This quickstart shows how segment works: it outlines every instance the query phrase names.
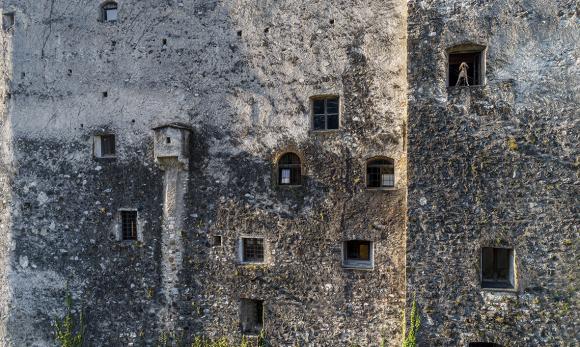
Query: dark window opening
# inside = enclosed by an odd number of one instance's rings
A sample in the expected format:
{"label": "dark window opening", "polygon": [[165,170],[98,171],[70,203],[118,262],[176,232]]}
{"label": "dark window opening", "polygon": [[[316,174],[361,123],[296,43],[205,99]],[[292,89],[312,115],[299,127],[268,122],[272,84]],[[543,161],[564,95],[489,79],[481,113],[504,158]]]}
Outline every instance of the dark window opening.
{"label": "dark window opening", "polygon": [[391,159],[375,159],[367,162],[367,188],[383,188],[394,187],[395,182],[394,167],[394,161]]}
{"label": "dark window opening", "polygon": [[162,44],[165,45],[167,44],[167,39],[162,39]]}
{"label": "dark window opening", "polygon": [[137,232],[137,211],[121,211],[121,218],[122,236],[122,240],[137,240],[138,237]]}
{"label": "dark window opening", "polygon": [[259,263],[264,262],[264,240],[261,238],[242,238],[242,262],[248,262]]}
{"label": "dark window opening", "polygon": [[166,143],[169,144],[171,143],[171,138],[170,137],[166,137]]}
{"label": "dark window opening", "polygon": [[113,2],[105,3],[102,7],[102,15],[103,21],[109,22],[113,22],[117,21],[118,17],[118,7],[117,3]]}
{"label": "dark window opening", "polygon": [[493,343],[489,343],[477,342],[475,343],[469,343],[469,347],[502,347],[501,345]]}
{"label": "dark window opening", "polygon": [[15,14],[13,13],[3,13],[2,18],[2,22],[3,30],[6,31],[7,31],[12,28],[15,24]]}
{"label": "dark window opening", "polygon": [[240,37],[242,36],[242,31],[240,30],[241,31],[237,31],[237,36]]}
{"label": "dark window opening", "polygon": [[108,92],[104,91],[106,92],[102,92],[103,99],[104,98],[108,97]]}
{"label": "dark window opening", "polygon": [[482,288],[514,288],[513,275],[513,250],[504,248],[482,248],[481,258],[482,274]]}
{"label": "dark window opening", "polygon": [[344,257],[343,261],[345,266],[366,267],[372,267],[373,255],[372,241],[353,240],[351,241],[346,241],[344,244],[344,250],[343,248]]}
{"label": "dark window opening", "polygon": [[[448,70],[449,76],[449,86],[470,86],[482,84],[481,74],[482,68],[482,51],[476,52],[463,52],[449,53],[449,58]],[[460,70],[464,70],[466,74],[465,76],[460,76]]]}
{"label": "dark window opening", "polygon": [[278,185],[302,185],[301,161],[297,154],[291,153],[286,153],[279,158],[278,165]]}
{"label": "dark window opening", "polygon": [[263,328],[264,312],[263,305],[263,301],[259,300],[241,299],[241,306],[240,313],[241,329],[243,334],[259,334]]}
{"label": "dark window opening", "polygon": [[222,236],[217,235],[213,237],[213,241],[212,245],[215,247],[223,246],[222,245]]}
{"label": "dark window opening", "polygon": [[313,118],[313,130],[331,130],[339,128],[339,97],[328,97],[326,98],[317,98],[312,100]]}
{"label": "dark window opening", "polygon": [[114,156],[115,154],[115,135],[101,135],[100,138],[100,150],[101,148],[100,155],[101,157]]}

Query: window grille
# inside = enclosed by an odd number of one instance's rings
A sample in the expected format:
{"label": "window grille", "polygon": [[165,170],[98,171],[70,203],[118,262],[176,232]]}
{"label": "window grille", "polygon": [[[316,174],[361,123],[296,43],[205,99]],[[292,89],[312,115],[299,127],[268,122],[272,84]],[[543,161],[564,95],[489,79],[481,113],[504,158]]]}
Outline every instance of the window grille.
{"label": "window grille", "polygon": [[264,262],[264,240],[261,238],[242,238],[242,261],[244,262],[259,263]]}
{"label": "window grille", "polygon": [[115,154],[115,135],[102,135],[100,136],[101,146],[101,156],[105,157],[108,156],[114,156]]}
{"label": "window grille", "polygon": [[138,236],[137,231],[137,211],[121,211],[121,217],[122,239],[125,240],[137,240]]}

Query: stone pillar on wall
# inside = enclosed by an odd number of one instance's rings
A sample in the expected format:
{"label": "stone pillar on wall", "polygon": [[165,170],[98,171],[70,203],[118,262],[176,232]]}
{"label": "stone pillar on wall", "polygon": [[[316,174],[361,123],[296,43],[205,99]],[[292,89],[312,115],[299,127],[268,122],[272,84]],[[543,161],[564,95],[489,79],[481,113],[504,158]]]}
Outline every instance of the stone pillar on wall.
{"label": "stone pillar on wall", "polygon": [[169,125],[153,129],[155,133],[155,161],[164,172],[163,211],[161,254],[162,288],[165,301],[164,306],[160,314],[160,318],[164,328],[168,331],[172,331],[176,328],[177,319],[176,304],[179,300],[180,291],[179,282],[179,275],[182,268],[184,247],[182,238],[185,204],[184,200],[188,182],[188,149],[190,130],[184,126],[176,125]]}

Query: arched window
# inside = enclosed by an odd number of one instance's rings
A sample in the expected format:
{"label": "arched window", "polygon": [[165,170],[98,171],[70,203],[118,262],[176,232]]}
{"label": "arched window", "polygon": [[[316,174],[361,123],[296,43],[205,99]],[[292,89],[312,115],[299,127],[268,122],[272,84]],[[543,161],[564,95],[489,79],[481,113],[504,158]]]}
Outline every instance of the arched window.
{"label": "arched window", "polygon": [[301,161],[298,155],[294,153],[287,153],[282,155],[278,161],[278,185],[286,185],[290,186],[295,185],[302,185]]}
{"label": "arched window", "polygon": [[101,8],[102,10],[102,17],[103,21],[108,22],[113,22],[117,21],[118,17],[118,6],[116,2],[112,1],[113,2],[107,2],[103,4]]}
{"label": "arched window", "polygon": [[394,187],[395,182],[394,169],[394,160],[387,158],[379,158],[375,159],[372,159],[367,162],[367,188],[383,188]]}

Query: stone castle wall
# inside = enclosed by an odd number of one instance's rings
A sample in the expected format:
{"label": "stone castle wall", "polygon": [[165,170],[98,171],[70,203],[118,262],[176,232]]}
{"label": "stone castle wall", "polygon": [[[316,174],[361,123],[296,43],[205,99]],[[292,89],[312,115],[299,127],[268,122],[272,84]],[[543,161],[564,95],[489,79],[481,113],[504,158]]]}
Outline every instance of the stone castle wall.
{"label": "stone castle wall", "polygon": [[[573,1],[410,1],[409,6],[409,210],[407,270],[408,296],[415,294],[423,313],[422,346],[466,346],[471,342],[492,342],[507,346],[574,346],[577,340],[578,322],[577,312],[578,180],[578,31],[577,4]],[[446,82],[446,50],[460,44],[485,45],[487,60],[486,86],[448,88]],[[482,289],[480,283],[480,253],[482,247],[507,247],[514,248],[516,287],[514,291],[497,291]]]}
{"label": "stone castle wall", "polygon": [[[77,304],[82,303],[88,321],[87,338],[92,345],[152,345],[167,325],[179,334],[239,337],[239,299],[248,298],[265,300],[265,331],[274,346],[335,346],[356,343],[375,346],[383,336],[394,347],[400,339],[400,316],[405,296],[406,149],[403,142],[406,116],[406,3],[402,1],[172,1],[119,1],[119,20],[116,24],[99,22],[99,1],[72,1],[3,0],[2,11],[14,11],[17,25],[8,35],[13,70],[4,73],[11,96],[2,117],[2,173],[6,178],[4,214],[11,217],[10,226],[3,224],[0,252],[6,275],[0,278],[3,290],[11,293],[1,307],[0,346],[44,346],[53,344],[51,321],[64,312],[63,298],[68,286]],[[169,176],[154,160],[152,128],[172,122],[184,123],[192,128],[188,169],[175,186],[164,185]],[[310,130],[310,96],[338,94],[342,103],[341,130],[316,134]],[[380,155],[396,159],[397,189],[386,191],[365,190],[365,159]],[[306,178],[302,188],[281,189],[272,182],[275,159],[288,149],[301,155]],[[373,271],[348,270],[341,267],[342,240],[363,239],[375,241],[375,267]],[[268,263],[264,266],[241,266],[237,260],[237,242],[242,235],[259,235],[267,239]],[[124,243],[115,239],[119,208],[137,208],[143,237],[140,242]],[[93,135],[115,133],[118,151],[115,159],[93,158]],[[178,224],[164,224],[164,202],[171,189],[184,189]],[[213,235],[222,235],[224,247],[211,247]],[[178,243],[165,238],[169,229]]]}

